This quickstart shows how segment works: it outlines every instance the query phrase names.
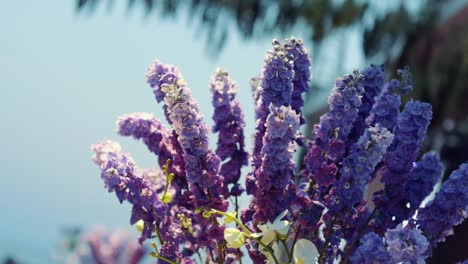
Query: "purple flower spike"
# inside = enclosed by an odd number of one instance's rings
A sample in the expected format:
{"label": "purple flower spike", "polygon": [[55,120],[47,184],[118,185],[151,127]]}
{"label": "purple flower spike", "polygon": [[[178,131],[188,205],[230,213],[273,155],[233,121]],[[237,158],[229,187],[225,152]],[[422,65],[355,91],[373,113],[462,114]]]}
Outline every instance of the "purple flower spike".
{"label": "purple flower spike", "polygon": [[[311,76],[310,70],[311,64],[310,56],[301,39],[296,39],[293,37],[285,40],[285,44],[284,44],[288,54],[291,56],[294,62],[294,74],[292,95],[291,102],[291,106],[297,113],[302,113],[302,108],[304,104],[304,101],[302,97],[304,93],[309,91],[309,84]],[[301,114],[301,124],[305,124],[305,120]]]}
{"label": "purple flower spike", "polygon": [[391,131],[395,129],[400,111],[399,110],[401,103],[401,96],[409,93],[412,89],[412,77],[408,67],[397,71],[398,75],[401,77],[401,81],[393,79],[385,85],[383,90],[377,97],[368,117],[367,116],[366,123],[372,125],[378,122]]}
{"label": "purple flower spike", "polygon": [[[180,148],[179,143],[174,139],[174,135],[169,131],[166,128],[152,113],[132,113],[119,117],[116,123],[118,133],[123,136],[131,136],[137,140],[141,139],[151,152],[152,152],[158,156],[158,160],[160,167],[164,166],[167,160],[171,160],[170,172],[175,173],[179,177],[177,180],[185,182],[185,165],[181,153],[176,150]],[[186,183],[182,183],[182,185],[186,185]]]}
{"label": "purple flower spike", "polygon": [[252,161],[254,170],[260,166],[261,162],[261,157],[262,141],[266,130],[265,125],[266,119],[269,113],[269,105],[272,104],[275,106],[290,106],[292,101],[293,80],[294,76],[293,63],[288,55],[284,45],[277,40],[273,40],[274,49],[269,51],[264,59],[265,63],[262,73],[260,85],[257,89],[260,94],[256,106],[256,131],[254,139],[254,148],[252,156]]}
{"label": "purple flower spike", "polygon": [[390,255],[387,251],[383,240],[380,236],[375,233],[371,232],[363,236],[360,240],[360,245],[351,257],[350,259],[352,264],[372,264],[376,263],[383,264],[393,264],[393,262]]}
{"label": "purple flower spike", "polygon": [[405,196],[401,195],[405,190],[409,177],[409,173],[413,166],[413,162],[417,157],[421,148],[428,126],[432,117],[432,113],[430,104],[416,101],[409,101],[404,110],[398,117],[398,123],[396,128],[394,141],[389,148],[384,160],[384,164],[379,171],[381,175],[381,180],[385,185],[384,190],[377,192],[374,197],[374,201],[378,207],[376,214],[376,228],[381,232],[388,228],[393,228],[407,217],[406,213],[407,209],[404,200]]}
{"label": "purple flower spike", "polygon": [[375,168],[382,158],[385,152],[393,140],[393,134],[383,127],[378,124],[374,127],[367,128],[362,137],[350,148],[350,154],[343,160],[340,172],[340,178],[335,185],[327,200],[330,204],[330,209],[334,211],[335,215],[339,214],[353,213],[355,205],[362,201],[364,192],[367,185],[372,179],[372,174]]}
{"label": "purple flower spike", "polygon": [[204,187],[215,187],[210,189],[219,200],[219,194],[226,193],[223,189],[222,179],[218,174],[220,168],[212,165],[219,164],[219,157],[211,152],[208,146],[208,130],[200,113],[199,105],[192,97],[191,91],[188,89],[182,76],[174,66],[162,64],[156,60],[149,68],[147,76],[148,83],[152,86],[156,95],[158,102],[164,99],[166,116],[173,127],[178,136],[178,140],[182,149],[186,168],[187,180],[195,185],[203,183]]}
{"label": "purple flower spike", "polygon": [[427,237],[433,247],[439,242],[445,241],[445,238],[453,233],[453,227],[461,223],[468,215],[468,163],[465,163],[460,166],[458,170],[454,171],[446,182],[444,182],[440,190],[432,201],[418,211],[417,222]]}
{"label": "purple flower spike", "polygon": [[141,219],[145,222],[145,229],[142,234],[142,239],[150,238],[155,227],[161,220],[165,212],[167,206],[160,201],[155,190],[153,189],[154,183],[149,182],[141,175],[139,175],[140,169],[136,167],[135,163],[131,157],[126,154],[121,152],[121,148],[118,143],[107,140],[91,146],[95,154],[93,158],[96,164],[100,166],[101,172],[101,177],[110,192],[115,192],[120,202],[126,200],[133,205],[131,220],[132,224]]}
{"label": "purple flower spike", "polygon": [[423,155],[421,160],[415,163],[409,174],[409,178],[406,189],[405,196],[405,201],[409,204],[409,208],[407,216],[411,216],[420,206],[422,201],[431,193],[433,189],[435,184],[439,181],[442,174],[444,168],[439,156],[434,153],[427,153]]}
{"label": "purple flower spike", "polygon": [[385,236],[385,241],[387,245],[387,250],[391,256],[394,263],[425,263],[425,259],[429,256],[429,243],[426,237],[422,235],[421,230],[409,227],[411,226],[402,227],[402,224],[400,224],[394,229],[390,229],[386,231]]}
{"label": "purple flower spike", "polygon": [[384,86],[385,79],[385,75],[383,65],[379,66],[375,65],[371,65],[362,72],[363,77],[362,80],[362,85],[364,89],[364,92],[361,99],[362,103],[359,108],[359,112],[352,131],[350,136],[350,140],[353,141],[353,140],[357,141],[364,132],[366,125],[365,119],[369,115],[376,98],[381,92]]}
{"label": "purple flower spike", "polygon": [[320,119],[320,123],[315,126],[315,132],[314,140],[309,145],[308,151],[304,159],[306,169],[304,174],[311,178],[321,187],[331,185],[335,180],[335,175],[338,170],[337,164],[342,158],[346,150],[346,145],[345,143],[352,128],[352,125],[358,116],[359,108],[361,105],[361,98],[364,91],[361,83],[362,76],[356,72],[355,76],[347,75],[343,78],[337,79],[333,90],[328,100],[330,107],[330,111],[323,115]]}
{"label": "purple flower spike", "polygon": [[126,231],[120,230],[111,233],[101,228],[96,228],[89,232],[88,232],[78,241],[79,243],[73,253],[81,261],[78,263],[94,263],[98,264],[115,263],[122,263],[137,264],[142,262],[147,252],[147,249],[138,243],[136,239],[132,238]]}
{"label": "purple flower spike", "polygon": [[[248,154],[245,150],[244,133],[244,129],[245,125],[244,118],[239,101],[235,99],[237,91],[237,84],[229,77],[227,72],[217,69],[212,78],[210,85],[213,96],[213,105],[215,109],[213,117],[214,123],[213,132],[219,132],[216,153],[222,161],[229,160],[221,165],[220,173],[224,178],[225,184],[236,184],[241,176],[241,167],[248,165]],[[239,196],[242,192],[236,192]]]}
{"label": "purple flower spike", "polygon": [[354,123],[358,115],[359,109],[361,105],[361,99],[364,89],[361,82],[363,76],[356,72],[355,76],[347,75],[343,78],[337,79],[331,94],[328,100],[330,107],[330,111],[322,116],[319,123],[315,128],[316,144],[325,149],[329,141],[333,139],[337,139],[344,142],[346,141]]}
{"label": "purple flower spike", "polygon": [[[296,138],[299,128],[300,123],[298,114],[290,107],[283,106],[279,107],[274,107],[271,103],[270,108],[270,113],[267,119],[266,126],[266,132],[263,141],[263,146],[262,150],[263,156],[262,162],[257,179],[257,192],[256,197],[257,211],[254,217],[257,222],[273,221],[277,215],[288,207],[286,196],[287,193],[286,186],[291,183],[294,178],[294,161],[292,160],[294,151],[294,145],[292,141]],[[268,206],[268,204],[275,204],[275,206]]]}

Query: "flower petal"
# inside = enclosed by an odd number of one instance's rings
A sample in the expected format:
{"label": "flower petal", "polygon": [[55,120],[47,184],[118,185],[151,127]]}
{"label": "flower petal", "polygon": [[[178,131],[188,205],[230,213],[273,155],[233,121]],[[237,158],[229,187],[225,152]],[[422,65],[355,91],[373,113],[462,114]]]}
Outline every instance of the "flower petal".
{"label": "flower petal", "polygon": [[318,251],[316,247],[310,240],[304,239],[299,239],[296,243],[294,247],[293,257],[295,262],[295,264],[306,264],[317,263],[318,253]]}

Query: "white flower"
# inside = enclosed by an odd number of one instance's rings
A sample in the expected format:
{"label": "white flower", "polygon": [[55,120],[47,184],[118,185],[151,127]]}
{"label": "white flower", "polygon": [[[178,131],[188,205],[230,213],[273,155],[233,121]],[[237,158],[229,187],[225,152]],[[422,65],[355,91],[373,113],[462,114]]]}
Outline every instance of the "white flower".
{"label": "white flower", "polygon": [[240,248],[245,242],[245,233],[242,232],[236,228],[226,228],[224,232],[224,238],[228,244],[227,246],[231,248]]}
{"label": "white flower", "polygon": [[295,264],[308,264],[317,263],[318,257],[318,251],[315,245],[310,241],[306,239],[299,239],[296,243],[293,250],[293,258],[295,262]]}
{"label": "white flower", "polygon": [[266,245],[270,244],[276,237],[278,233],[281,236],[285,236],[288,232],[289,230],[290,222],[286,220],[280,220],[285,217],[287,213],[287,210],[286,210],[280,214],[273,222],[274,223],[268,222],[266,224],[258,225],[258,227],[262,232],[260,233],[255,234],[262,237],[261,242]]}

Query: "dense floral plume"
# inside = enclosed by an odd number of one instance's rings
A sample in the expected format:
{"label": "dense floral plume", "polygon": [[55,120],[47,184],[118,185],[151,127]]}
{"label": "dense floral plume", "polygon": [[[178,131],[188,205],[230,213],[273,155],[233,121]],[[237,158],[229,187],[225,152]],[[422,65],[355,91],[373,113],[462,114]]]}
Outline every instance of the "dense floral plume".
{"label": "dense floral plume", "polygon": [[237,91],[237,84],[230,78],[228,73],[218,68],[213,75],[210,85],[213,96],[213,101],[214,112],[213,117],[214,123],[213,132],[218,132],[218,139],[216,153],[222,161],[226,161],[221,166],[220,173],[224,178],[224,184],[233,184],[230,194],[236,196],[240,195],[242,190],[238,182],[241,175],[241,167],[248,165],[248,154],[245,150],[245,144],[244,129],[245,125],[244,118],[239,101],[235,98]]}
{"label": "dense floral plume", "polygon": [[[329,109],[315,126],[312,137],[307,139],[300,134],[300,127],[305,121],[302,111],[304,93],[309,91],[311,61],[301,39],[290,38],[283,41],[273,40],[273,49],[266,54],[261,75],[250,82],[255,102],[255,130],[252,153],[248,154],[245,147],[244,118],[240,101],[236,98],[238,87],[227,72],[219,69],[215,71],[208,86],[213,96],[213,133],[217,133],[217,150],[211,150],[208,142],[210,130],[204,121],[197,103],[178,69],[174,66],[155,61],[150,65],[146,77],[158,103],[162,103],[167,127],[151,113],[138,112],[121,116],[117,121],[117,131],[120,135],[134,138],[144,143],[152,154],[156,155],[159,168],[140,168],[117,142],[105,140],[93,145],[93,161],[100,167],[102,181],[109,192],[114,192],[120,202],[127,201],[132,205],[130,223],[136,225],[141,235],[139,243],[150,240],[151,254],[160,264],[223,263],[238,263],[248,256],[254,264],[359,263],[424,263],[435,247],[453,233],[453,227],[466,219],[468,207],[468,163],[462,164],[441,187],[432,200],[425,205],[424,200],[433,192],[443,173],[444,167],[437,153],[420,154],[432,116],[431,106],[427,103],[410,100],[402,108],[402,98],[412,90],[413,82],[408,67],[397,71],[398,79],[385,80],[384,66],[372,66],[337,79],[328,99]],[[293,155],[301,147],[305,149],[303,168],[298,168]],[[241,208],[238,199],[245,189],[251,200],[247,208]],[[251,168],[244,171],[250,155]],[[89,245],[96,247],[98,239]]]}
{"label": "dense floral plume", "polygon": [[420,209],[417,217],[417,221],[433,246],[437,243],[444,241],[447,236],[453,234],[453,227],[461,222],[468,217],[468,164],[465,163],[457,170],[452,173],[447,181],[443,183],[442,187],[433,200],[427,204],[424,208]]}
{"label": "dense floral plume", "polygon": [[380,232],[384,231],[386,227],[394,227],[408,216],[405,212],[407,210],[403,195],[409,179],[409,174],[414,162],[418,156],[429,124],[432,117],[431,104],[414,101],[409,101],[404,110],[398,117],[397,126],[395,130],[395,138],[386,155],[384,164],[378,172],[381,176],[381,180],[385,185],[385,189],[375,194],[374,200],[378,207],[376,211],[377,218],[376,227]]}
{"label": "dense floral plume", "polygon": [[[293,141],[296,137],[299,129],[300,119],[299,115],[290,107],[283,106],[279,107],[275,107],[270,103],[270,113],[267,118],[265,135],[263,139],[263,145],[262,152],[263,154],[262,163],[258,171],[257,179],[256,210],[254,217],[257,222],[261,222],[272,221],[280,213],[287,208],[290,202],[287,198],[287,187],[294,179],[294,164],[292,160],[294,152],[294,146]],[[271,207],[272,203],[276,207]]]}

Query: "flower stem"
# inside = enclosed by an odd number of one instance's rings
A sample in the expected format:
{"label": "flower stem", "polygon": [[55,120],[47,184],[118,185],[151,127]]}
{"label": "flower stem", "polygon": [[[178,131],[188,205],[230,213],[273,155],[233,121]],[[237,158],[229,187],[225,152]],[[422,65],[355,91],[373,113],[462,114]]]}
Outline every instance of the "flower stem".
{"label": "flower stem", "polygon": [[294,228],[294,225],[293,227],[295,231],[295,235],[291,249],[291,254],[289,260],[290,263],[292,261],[292,257],[294,253],[294,247],[297,241],[300,230],[301,232],[301,227],[303,226],[299,225],[297,229]]}
{"label": "flower stem", "polygon": [[271,255],[275,263],[275,264],[279,264],[279,262],[276,257],[273,250],[272,249],[272,248],[266,245],[257,238],[251,237],[249,237],[255,241],[264,248],[267,249],[267,250]]}
{"label": "flower stem", "polygon": [[287,245],[285,241],[286,240],[280,240],[284,247],[288,256],[288,259],[290,263],[292,259],[292,252],[291,254],[292,248],[291,251],[289,250]]}

